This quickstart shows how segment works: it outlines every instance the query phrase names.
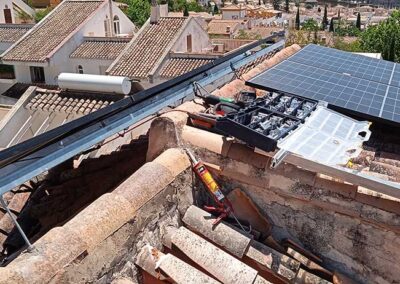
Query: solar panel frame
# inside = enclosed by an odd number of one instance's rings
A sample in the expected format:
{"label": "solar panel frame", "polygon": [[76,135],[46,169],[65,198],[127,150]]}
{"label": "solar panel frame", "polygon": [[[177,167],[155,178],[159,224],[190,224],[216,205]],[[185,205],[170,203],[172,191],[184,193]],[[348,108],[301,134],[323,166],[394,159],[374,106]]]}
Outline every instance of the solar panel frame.
{"label": "solar panel frame", "polygon": [[[329,104],[342,110],[347,110],[361,117],[373,118],[392,121],[400,124],[400,64],[372,58],[314,45],[309,45],[287,59],[267,70],[250,80],[245,84],[258,88],[287,93],[317,100],[325,101]],[[332,58],[326,61],[323,60],[324,54],[331,56],[341,56],[335,60],[340,63],[329,65]],[[343,63],[356,62],[354,66],[343,68]],[[363,67],[371,66],[361,70],[359,66]],[[351,69],[351,73],[343,72]],[[366,74],[365,70],[369,70],[370,74]]]}

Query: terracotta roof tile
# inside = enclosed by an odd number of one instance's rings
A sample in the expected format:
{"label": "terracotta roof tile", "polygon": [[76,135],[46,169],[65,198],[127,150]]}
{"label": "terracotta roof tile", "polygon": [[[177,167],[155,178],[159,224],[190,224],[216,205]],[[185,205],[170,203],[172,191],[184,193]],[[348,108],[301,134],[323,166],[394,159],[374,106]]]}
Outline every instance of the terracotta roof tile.
{"label": "terracotta roof tile", "polygon": [[100,39],[89,39],[84,41],[70,56],[72,58],[95,59],[112,60],[116,59],[123,50],[129,41],[129,39],[109,38],[104,38]]}
{"label": "terracotta roof tile", "polygon": [[178,76],[186,73],[197,68],[213,61],[213,59],[195,58],[172,58],[167,61],[167,62],[163,67],[160,72],[160,76],[165,77],[170,77],[170,78]]}
{"label": "terracotta roof tile", "polygon": [[30,110],[34,111],[36,110],[40,110],[49,112],[54,111],[59,111],[67,113],[73,113],[88,114],[115,102],[123,97],[113,94],[101,94],[85,93],[63,92],[58,91],[44,92],[38,91],[36,95],[29,100],[25,107]]}
{"label": "terracotta roof tile", "polygon": [[2,59],[7,61],[19,61],[40,62],[44,62],[49,54],[53,51],[91,15],[105,1],[95,0],[76,0],[66,0],[56,7],[47,18],[43,20],[32,29],[30,33],[25,35],[20,42],[5,54]]}
{"label": "terracotta roof tile", "polygon": [[25,33],[31,29],[33,25],[29,25],[9,24],[0,24],[0,42],[4,42],[13,43],[20,39]]}
{"label": "terracotta roof tile", "polygon": [[[242,21],[238,20],[212,20],[208,25],[207,32],[210,34],[229,34],[234,32],[238,28]],[[229,26],[229,28],[230,32],[227,31]]]}
{"label": "terracotta roof tile", "polygon": [[157,23],[153,24],[148,23],[136,38],[132,39],[127,48],[110,70],[110,75],[125,76],[132,78],[146,78],[159,61],[168,46],[187,22],[189,18],[181,17],[165,17],[160,19]]}

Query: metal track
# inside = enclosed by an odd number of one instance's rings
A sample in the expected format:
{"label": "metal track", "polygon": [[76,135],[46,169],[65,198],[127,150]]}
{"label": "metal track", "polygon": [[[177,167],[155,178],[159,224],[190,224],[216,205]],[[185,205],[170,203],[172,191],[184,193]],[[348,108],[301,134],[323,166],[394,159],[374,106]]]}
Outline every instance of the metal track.
{"label": "metal track", "polygon": [[145,118],[155,114],[166,107],[173,106],[182,101],[193,98],[193,81],[201,85],[213,89],[220,86],[215,86],[218,81],[222,85],[232,78],[233,71],[266,54],[283,48],[284,41],[273,44],[252,54],[246,52],[274,39],[270,37],[252,44],[189,73],[150,89],[141,92],[98,111],[78,119],[38,136],[0,152],[0,195],[61,163],[79,154],[107,138],[123,130]]}

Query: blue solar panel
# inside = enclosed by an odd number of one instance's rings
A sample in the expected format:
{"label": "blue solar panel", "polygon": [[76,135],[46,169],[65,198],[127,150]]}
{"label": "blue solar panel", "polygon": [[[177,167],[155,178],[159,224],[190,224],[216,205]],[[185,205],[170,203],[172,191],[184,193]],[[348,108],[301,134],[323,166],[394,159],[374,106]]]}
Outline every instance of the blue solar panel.
{"label": "blue solar panel", "polygon": [[287,60],[332,71],[338,73],[386,84],[388,84],[395,64],[392,62],[381,60],[360,55],[341,51],[334,49],[311,44],[306,46],[299,52],[291,57]]}
{"label": "blue solar panel", "polygon": [[249,85],[266,89],[285,92],[313,99],[327,102],[332,105],[374,117],[378,117],[400,123],[400,65],[394,63],[376,59],[315,45],[308,45],[300,51],[284,61],[260,74],[248,82]]}

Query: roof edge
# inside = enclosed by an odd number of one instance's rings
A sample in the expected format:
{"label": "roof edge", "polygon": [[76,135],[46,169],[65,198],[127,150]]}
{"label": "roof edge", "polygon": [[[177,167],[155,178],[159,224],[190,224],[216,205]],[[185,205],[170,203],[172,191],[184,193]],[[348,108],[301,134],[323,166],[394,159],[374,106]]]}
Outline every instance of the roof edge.
{"label": "roof edge", "polygon": [[[186,27],[195,19],[191,16],[187,17],[182,17],[187,19],[185,21],[182,26],[177,32],[174,38],[170,42],[167,47],[162,54],[155,64],[154,66],[148,74],[148,76],[152,77],[153,76],[161,69],[162,65],[162,64],[165,59],[169,54],[171,49],[176,42],[178,40],[182,33],[186,28]],[[179,17],[174,17],[177,18],[181,18]],[[197,21],[196,22],[198,25]]]}
{"label": "roof edge", "polygon": [[122,57],[129,49],[134,43],[139,36],[140,35],[141,35],[143,31],[150,23],[150,16],[148,19],[139,30],[132,38],[130,41],[118,56],[107,69],[106,71],[106,75],[110,75],[110,73],[115,66],[120,60]]}
{"label": "roof edge", "polygon": [[[107,0],[104,0],[100,1],[92,1],[95,2],[104,2],[98,6],[91,14],[87,16],[85,20],[77,27],[58,45],[46,56],[46,60],[49,61],[50,59],[65,43],[87,23],[92,17],[94,15],[102,8],[107,4],[108,4],[108,1]],[[73,0],[69,0],[66,2],[74,2]]]}

